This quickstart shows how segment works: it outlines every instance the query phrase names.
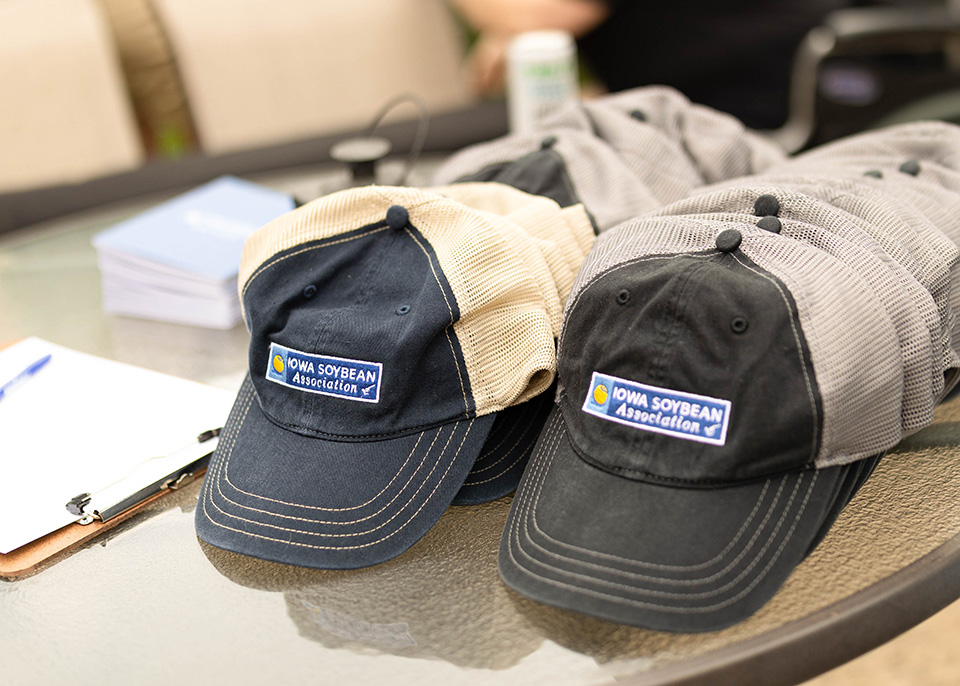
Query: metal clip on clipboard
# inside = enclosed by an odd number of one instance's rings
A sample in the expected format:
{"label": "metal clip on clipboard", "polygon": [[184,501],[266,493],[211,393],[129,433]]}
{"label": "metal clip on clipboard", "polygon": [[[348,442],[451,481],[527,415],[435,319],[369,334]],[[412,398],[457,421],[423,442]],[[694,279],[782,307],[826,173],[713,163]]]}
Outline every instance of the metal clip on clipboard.
{"label": "metal clip on clipboard", "polygon": [[194,478],[201,470],[205,469],[216,446],[221,429],[217,428],[199,434],[195,442],[168,455],[150,458],[139,465],[127,476],[94,493],[82,493],[70,499],[65,506],[68,512],[78,517],[77,523],[84,525],[97,521],[106,522],[163,490],[176,490]]}

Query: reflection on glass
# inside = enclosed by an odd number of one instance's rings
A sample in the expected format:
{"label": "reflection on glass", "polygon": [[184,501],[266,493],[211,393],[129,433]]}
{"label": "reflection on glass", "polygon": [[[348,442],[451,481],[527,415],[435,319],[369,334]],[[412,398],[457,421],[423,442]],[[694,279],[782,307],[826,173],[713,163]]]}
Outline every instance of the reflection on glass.
{"label": "reflection on glass", "polygon": [[302,636],[332,649],[342,649],[360,653],[385,653],[412,658],[439,659],[461,667],[501,670],[509,668],[537,649],[543,639],[521,609],[537,605],[513,593],[501,582],[497,568],[497,549],[511,499],[504,498],[481,505],[450,508],[424,538],[401,556],[383,564],[358,570],[314,570],[258,560],[201,544],[209,560],[223,574],[240,585],[285,593],[288,614]]}

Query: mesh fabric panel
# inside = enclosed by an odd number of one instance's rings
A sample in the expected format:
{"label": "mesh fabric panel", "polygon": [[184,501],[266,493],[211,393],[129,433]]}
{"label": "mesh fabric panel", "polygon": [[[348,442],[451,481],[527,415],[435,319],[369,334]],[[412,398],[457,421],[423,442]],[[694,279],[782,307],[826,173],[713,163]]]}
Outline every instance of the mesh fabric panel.
{"label": "mesh fabric panel", "polygon": [[[655,215],[627,222],[601,236],[574,283],[575,294],[596,274],[620,262],[644,255],[714,249],[714,236],[724,228],[738,228],[744,238],[739,250],[786,285],[796,302],[824,405],[823,442],[815,464],[820,467],[845,463],[891,448],[903,434],[930,424],[934,406],[960,377],[960,363],[957,309],[960,305],[960,128],[950,124],[925,122],[866,133],[823,146],[785,162],[773,164],[762,174],[703,187],[699,193],[660,209]],[[764,193],[779,199],[780,234],[759,230],[753,204]]]}
{"label": "mesh fabric panel", "polygon": [[[592,132],[567,129],[556,129],[534,135],[512,136],[465,149],[455,155],[436,172],[433,181],[438,184],[448,184],[495,164],[512,161],[540,148],[541,141],[549,135],[558,139],[551,149],[561,157],[577,197],[592,215],[600,231],[684,196],[700,182],[696,173],[683,156],[680,148],[655,131],[647,128],[646,137],[657,143],[651,146],[647,174],[657,178],[656,187],[648,187],[634,171],[644,164],[633,156],[623,157],[610,145],[596,137]],[[669,165],[670,170],[657,166]],[[641,126],[637,121],[632,126]]]}
{"label": "mesh fabric panel", "polygon": [[[857,271],[885,307],[898,332],[905,377],[905,394],[903,405],[904,431],[915,431],[932,422],[932,410],[943,390],[944,372],[951,361],[942,354],[948,349],[949,334],[931,293],[925,289],[908,267],[918,270],[919,266],[910,251],[910,242],[917,243],[916,238],[893,213],[883,216],[884,222],[869,221],[812,197],[786,189],[786,184],[773,187],[740,186],[697,196],[662,210],[660,214],[675,212],[694,217],[699,215],[687,213],[701,212],[703,218],[725,219],[751,224],[758,219],[748,212],[756,198],[765,193],[775,194],[780,203],[781,235],[799,240],[824,250]],[[874,236],[884,241],[883,246]]]}
{"label": "mesh fabric panel", "polygon": [[490,224],[503,238],[515,253],[524,267],[529,273],[545,306],[553,335],[558,336],[562,320],[562,311],[563,303],[559,295],[556,272],[560,270],[560,278],[566,285],[572,281],[572,275],[566,265],[549,264],[550,257],[555,264],[558,256],[555,246],[544,240],[533,239],[518,225],[496,214],[482,210],[474,210],[477,214]]}
{"label": "mesh fabric panel", "polygon": [[698,185],[756,173],[784,160],[785,156],[782,150],[768,138],[746,128],[735,117],[702,105],[692,103],[672,87],[650,86],[621,92],[583,103],[598,136],[609,142],[617,151],[640,150],[643,140],[632,133],[636,127],[628,126],[622,118],[639,109],[644,115],[647,126],[656,129],[680,144],[684,155],[695,169],[700,180]]}
{"label": "mesh fabric panel", "polygon": [[[841,169],[854,176],[861,176],[865,170],[877,169],[885,172],[885,179],[890,177],[886,170],[897,170],[900,164],[908,159],[919,160],[922,167],[930,162],[940,168],[938,175],[949,177],[957,175],[956,169],[960,169],[960,130],[956,125],[930,121],[899,125],[855,135],[826,144],[804,153],[786,163],[793,171],[822,170],[829,166],[835,175],[840,175]],[[776,171],[777,167],[771,167],[770,171]]]}
{"label": "mesh fabric panel", "polygon": [[[682,198],[702,184],[759,171],[784,160],[784,154],[770,141],[744,128],[734,117],[689,102],[684,96],[666,86],[631,90],[584,103],[572,103],[545,120],[537,134],[512,135],[490,142],[469,147],[451,157],[434,175],[435,184],[448,184],[494,165],[510,162],[538,150],[547,136],[557,139],[551,149],[560,156],[577,196],[594,218],[601,233],[621,222]],[[636,111],[643,112],[643,121],[630,115]]]}
{"label": "mesh fabric panel", "polygon": [[[518,230],[523,233],[509,239],[518,249],[522,242],[537,249],[549,267],[553,282],[552,286],[561,303],[565,302],[574,277],[595,238],[592,225],[582,205],[577,205],[562,209],[552,199],[532,195],[503,184],[495,183],[464,183],[431,189],[436,192],[461,202],[469,207],[490,212],[505,220],[497,225],[512,231]],[[554,334],[559,335],[560,322],[559,311]]]}

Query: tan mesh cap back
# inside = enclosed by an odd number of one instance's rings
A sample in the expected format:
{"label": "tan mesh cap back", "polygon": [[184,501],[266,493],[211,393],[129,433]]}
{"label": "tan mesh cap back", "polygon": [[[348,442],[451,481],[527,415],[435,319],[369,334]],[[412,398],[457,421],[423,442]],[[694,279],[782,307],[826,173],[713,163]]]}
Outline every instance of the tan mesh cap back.
{"label": "tan mesh cap back", "polygon": [[[546,197],[532,195],[503,184],[486,182],[455,184],[431,190],[458,201],[472,208],[490,213],[497,218],[495,222],[516,249],[537,250],[550,269],[550,279],[542,281],[548,289],[552,287],[561,306],[568,296],[574,277],[593,244],[595,236],[591,222],[582,204],[562,208],[554,201]],[[561,313],[557,313],[555,333],[559,335]]]}
{"label": "tan mesh cap back", "polygon": [[433,248],[459,307],[460,317],[453,327],[462,348],[478,414],[494,412],[536,396],[551,384],[555,375],[554,333],[544,296],[553,287],[553,300],[557,299],[555,285],[539,283],[527,265],[522,262],[519,253],[482,213],[436,193],[410,188],[370,187],[347,190],[319,199],[281,217],[252,235],[245,245],[240,271],[241,296],[266,262],[273,263],[299,246],[330,238],[382,221],[391,206],[402,206],[409,215],[409,223],[420,231]]}

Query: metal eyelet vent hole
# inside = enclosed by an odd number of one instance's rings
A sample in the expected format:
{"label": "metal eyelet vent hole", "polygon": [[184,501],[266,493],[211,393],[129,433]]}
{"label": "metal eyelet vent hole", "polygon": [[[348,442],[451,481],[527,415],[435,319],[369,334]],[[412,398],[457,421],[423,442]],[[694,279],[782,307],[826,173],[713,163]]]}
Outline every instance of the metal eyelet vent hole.
{"label": "metal eyelet vent hole", "polygon": [[619,291],[616,297],[617,303],[621,305],[625,305],[630,299],[630,293],[625,289]]}
{"label": "metal eyelet vent hole", "polygon": [[731,322],[731,330],[736,334],[740,334],[744,333],[747,329],[749,325],[746,319],[742,317],[734,317]]}
{"label": "metal eyelet vent hole", "polygon": [[303,291],[303,297],[308,299],[313,297],[316,293],[317,289],[316,286],[311,284],[305,287]]}
{"label": "metal eyelet vent hole", "polygon": [[408,305],[402,305],[396,309],[396,314],[400,316],[405,315],[410,311],[411,307]]}

